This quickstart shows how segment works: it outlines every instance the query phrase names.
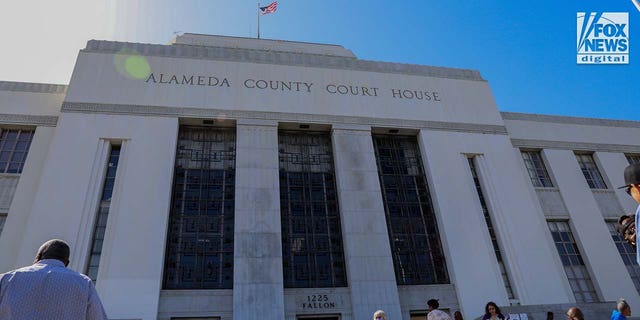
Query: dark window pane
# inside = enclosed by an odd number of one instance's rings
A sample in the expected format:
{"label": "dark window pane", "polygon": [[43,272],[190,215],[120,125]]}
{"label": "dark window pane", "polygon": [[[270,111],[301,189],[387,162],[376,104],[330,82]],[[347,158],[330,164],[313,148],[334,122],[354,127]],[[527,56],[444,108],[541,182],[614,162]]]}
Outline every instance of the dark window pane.
{"label": "dark window pane", "polygon": [[601,175],[593,157],[592,154],[575,154],[576,158],[582,171],[585,178],[590,188],[595,189],[607,189],[607,187],[602,176]]}
{"label": "dark window pane", "polygon": [[174,182],[165,263],[165,269],[163,285],[164,289],[231,289],[233,282],[233,248],[235,161],[235,133],[233,129],[224,129],[197,127],[180,127],[174,174]]}
{"label": "dark window pane", "polygon": [[614,222],[607,222],[607,226],[609,230],[617,249],[621,256],[623,261],[627,268],[631,278],[633,281],[637,291],[640,292],[640,267],[637,262],[636,257],[636,253],[635,249],[629,244],[621,238],[616,229],[618,223]]}
{"label": "dark window pane", "polygon": [[289,288],[332,287],[347,287],[342,239],[334,175],[330,136],[325,133],[299,132],[279,132],[280,195],[283,259],[284,287]]}
{"label": "dark window pane", "polygon": [[552,233],[557,250],[562,262],[565,267],[565,272],[574,293],[575,299],[579,302],[588,302],[597,301],[597,295],[593,286],[589,273],[587,269],[572,235],[568,222],[564,221],[548,221],[548,225]]}
{"label": "dark window pane", "polygon": [[26,161],[28,151],[32,140],[33,134],[33,130],[2,130],[0,137],[0,173],[21,173],[24,166],[24,162]]}
{"label": "dark window pane", "polygon": [[449,283],[445,261],[438,234],[437,223],[428,188],[416,139],[415,137],[374,135],[373,140],[388,230],[397,281],[398,285],[412,285]]}
{"label": "dark window pane", "polygon": [[95,282],[98,273],[100,256],[101,256],[104,237],[107,224],[111,201],[111,196],[113,189],[118,162],[117,161],[120,149],[120,146],[112,146],[110,152],[108,160],[109,164],[107,171],[112,170],[110,174],[108,173],[103,183],[102,192],[102,196],[95,223],[93,235],[93,241],[90,254],[91,258],[86,270],[89,277]]}

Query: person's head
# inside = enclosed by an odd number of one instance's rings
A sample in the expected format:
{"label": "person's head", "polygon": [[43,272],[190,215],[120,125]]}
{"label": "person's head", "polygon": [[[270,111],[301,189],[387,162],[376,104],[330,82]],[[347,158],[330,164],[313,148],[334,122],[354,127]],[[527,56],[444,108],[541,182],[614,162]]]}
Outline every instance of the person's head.
{"label": "person's head", "polygon": [[624,173],[625,185],[618,188],[620,189],[625,188],[625,190],[636,202],[640,203],[640,163],[636,163],[630,165],[625,168]]}
{"label": "person's head", "polygon": [[626,317],[632,316],[631,315],[631,309],[629,305],[626,301],[626,300],[621,298],[621,299],[618,300],[616,308],[618,311]]}
{"label": "person's head", "polygon": [[68,245],[65,241],[57,239],[48,240],[48,241],[41,245],[34,259],[34,263],[47,259],[55,259],[63,262],[66,267],[69,263],[70,249]]}
{"label": "person's head", "polygon": [[554,317],[554,313],[550,311],[548,312],[547,313],[547,320],[553,320]]}
{"label": "person's head", "polygon": [[439,308],[439,304],[438,300],[435,299],[431,299],[427,301],[428,311],[431,311]]}
{"label": "person's head", "polygon": [[455,311],[454,316],[454,320],[463,320],[463,319],[462,315],[460,311]]}
{"label": "person's head", "polygon": [[618,221],[618,232],[623,239],[633,246],[637,246],[636,240],[635,219],[635,215],[622,215]]}
{"label": "person's head", "polygon": [[373,318],[373,320],[387,320],[387,318],[386,313],[382,310],[378,310],[374,313]]}
{"label": "person's head", "polygon": [[584,316],[580,309],[576,307],[573,307],[569,308],[566,314],[567,315],[567,319],[572,320],[584,320]]}
{"label": "person's head", "polygon": [[501,312],[499,307],[493,302],[491,301],[487,303],[485,307],[485,314],[494,315],[500,314]]}

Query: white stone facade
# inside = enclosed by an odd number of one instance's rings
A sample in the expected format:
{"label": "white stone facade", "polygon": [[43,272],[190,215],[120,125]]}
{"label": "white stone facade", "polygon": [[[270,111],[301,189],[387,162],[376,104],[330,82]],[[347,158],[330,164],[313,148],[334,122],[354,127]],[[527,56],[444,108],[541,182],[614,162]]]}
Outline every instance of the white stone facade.
{"label": "white stone facade", "polygon": [[[383,308],[392,319],[406,319],[425,310],[429,298],[440,299],[441,307],[452,312],[459,310],[469,319],[482,315],[486,301],[492,301],[512,312],[538,319],[548,310],[559,312],[576,301],[546,221],[568,221],[597,294],[597,303],[577,303],[594,318],[610,311],[616,298],[626,297],[634,311],[640,309],[640,297],[605,224],[635,209],[636,203],[616,186],[623,185],[622,171],[628,163],[625,154],[640,154],[640,122],[548,116],[499,112],[487,82],[476,71],[364,61],[340,46],[187,34],[170,45],[135,44],[91,40],[80,53],[69,86],[0,82],[0,129],[36,130],[21,174],[0,173],[0,218],[6,218],[0,237],[0,273],[31,263],[39,244],[51,238],[64,239],[73,247],[70,268],[84,273],[87,267],[110,144],[122,147],[103,245],[96,285],[110,319],[287,319],[329,315],[342,319],[370,319],[375,310]],[[162,288],[178,135],[183,124],[235,128],[236,140],[233,289],[211,290],[170,290]],[[284,288],[283,278],[278,161],[278,133],[280,129],[305,130],[300,123],[330,134],[348,286],[329,288]],[[449,284],[397,285],[372,134],[408,135],[416,137],[437,221],[438,235],[446,262]],[[473,157],[514,296],[507,294],[467,158]],[[533,187],[520,150],[539,150],[554,188]],[[590,189],[573,153],[590,152],[608,188]],[[308,306],[312,296],[326,298],[326,304]]]}

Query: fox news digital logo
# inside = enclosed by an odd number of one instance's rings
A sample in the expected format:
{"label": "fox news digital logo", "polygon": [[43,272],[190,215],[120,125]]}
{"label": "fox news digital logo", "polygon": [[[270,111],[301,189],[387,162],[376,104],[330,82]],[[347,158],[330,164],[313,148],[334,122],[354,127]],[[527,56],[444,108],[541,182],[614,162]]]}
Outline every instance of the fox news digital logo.
{"label": "fox news digital logo", "polygon": [[590,13],[592,12],[577,12],[577,64],[629,64],[629,34],[628,13],[614,12]]}

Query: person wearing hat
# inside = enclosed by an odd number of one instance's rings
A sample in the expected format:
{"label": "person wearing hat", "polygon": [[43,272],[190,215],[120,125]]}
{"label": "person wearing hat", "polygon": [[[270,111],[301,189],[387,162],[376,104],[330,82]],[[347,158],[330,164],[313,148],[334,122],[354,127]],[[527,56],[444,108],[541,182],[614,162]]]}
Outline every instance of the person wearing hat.
{"label": "person wearing hat", "polygon": [[451,320],[450,316],[446,313],[445,312],[438,309],[439,308],[439,304],[438,300],[434,299],[431,299],[427,301],[428,310],[427,319],[430,320]]}
{"label": "person wearing hat", "polygon": [[[628,242],[637,247],[636,242],[638,230],[638,226],[637,224],[640,219],[640,163],[636,163],[630,165],[625,168],[624,173],[625,185],[618,188],[620,189],[625,188],[626,192],[639,204],[634,216],[622,216],[619,221],[621,225],[620,229],[623,238]],[[637,260],[640,264],[640,252],[636,252]]]}

